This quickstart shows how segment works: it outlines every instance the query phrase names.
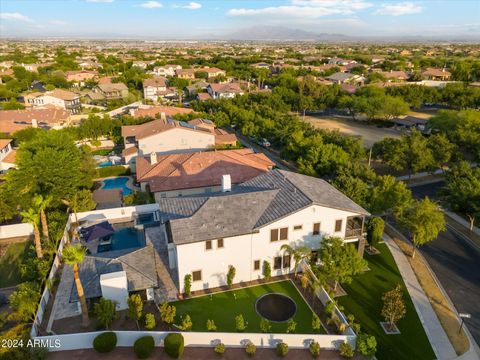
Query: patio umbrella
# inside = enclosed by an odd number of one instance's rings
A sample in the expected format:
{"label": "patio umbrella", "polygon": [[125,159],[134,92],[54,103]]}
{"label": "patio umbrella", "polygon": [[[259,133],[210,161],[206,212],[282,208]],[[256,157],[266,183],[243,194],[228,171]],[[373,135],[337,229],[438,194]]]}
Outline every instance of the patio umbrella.
{"label": "patio umbrella", "polygon": [[107,236],[113,234],[115,231],[112,226],[108,221],[105,221],[86,228],[82,230],[82,239],[86,242],[87,242]]}

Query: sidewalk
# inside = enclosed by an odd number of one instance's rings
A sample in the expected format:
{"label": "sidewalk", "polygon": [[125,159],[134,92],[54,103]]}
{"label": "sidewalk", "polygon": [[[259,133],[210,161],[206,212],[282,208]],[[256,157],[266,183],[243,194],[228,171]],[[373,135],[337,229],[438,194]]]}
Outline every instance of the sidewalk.
{"label": "sidewalk", "polygon": [[387,234],[384,234],[383,238],[394,258],[414,305],[434,351],[438,360],[449,360],[458,358],[456,353],[440,323],[427,297],[417,279],[407,259],[401,250]]}

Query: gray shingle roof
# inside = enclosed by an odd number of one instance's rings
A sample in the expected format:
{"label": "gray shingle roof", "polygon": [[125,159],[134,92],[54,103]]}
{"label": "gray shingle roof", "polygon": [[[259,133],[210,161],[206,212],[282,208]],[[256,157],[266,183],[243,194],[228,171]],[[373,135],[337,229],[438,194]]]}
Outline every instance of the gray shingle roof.
{"label": "gray shingle roof", "polygon": [[162,221],[169,221],[168,232],[172,241],[177,244],[181,244],[251,233],[259,228],[311,205],[316,205],[348,211],[369,216],[368,212],[325,181],[321,179],[282,170],[272,170],[235,187],[231,193],[221,193],[180,198],[160,199],[159,203]]}
{"label": "gray shingle roof", "polygon": [[[129,291],[136,291],[158,286],[154,252],[155,250],[151,244],[141,248],[112,251],[91,255],[87,255],[84,260],[79,266],[79,272],[86,298],[102,297],[100,282],[100,275],[120,271],[126,271]],[[78,296],[75,285],[73,282],[71,296],[71,301],[78,301]]]}

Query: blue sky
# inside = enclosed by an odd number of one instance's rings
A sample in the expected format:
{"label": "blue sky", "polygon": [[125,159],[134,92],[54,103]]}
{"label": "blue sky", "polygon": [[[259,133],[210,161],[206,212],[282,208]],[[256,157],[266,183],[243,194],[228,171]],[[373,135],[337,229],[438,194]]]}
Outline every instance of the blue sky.
{"label": "blue sky", "polygon": [[320,33],[339,33],[349,35],[386,36],[413,36],[417,35],[432,36],[478,36],[480,32],[480,0],[452,0],[448,1],[434,0],[413,1],[339,0],[281,0],[257,1],[235,0],[204,0],[186,1],[164,0],[59,0],[55,1],[31,0],[0,0],[0,36],[5,37],[17,36],[23,37],[60,36],[102,36],[172,38],[197,37],[227,33],[255,25],[278,25]]}

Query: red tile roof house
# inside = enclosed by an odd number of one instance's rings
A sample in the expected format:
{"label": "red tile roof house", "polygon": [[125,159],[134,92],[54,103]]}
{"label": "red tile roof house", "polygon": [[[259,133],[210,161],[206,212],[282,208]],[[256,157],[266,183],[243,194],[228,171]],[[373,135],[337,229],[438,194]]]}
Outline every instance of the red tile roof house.
{"label": "red tile roof house", "polygon": [[208,68],[204,68],[197,70],[199,71],[208,73],[207,74],[207,78],[212,79],[210,78],[214,78],[218,76],[226,76],[226,71],[216,68],[210,68],[206,67]]}
{"label": "red tile roof house", "polygon": [[177,98],[178,96],[176,89],[168,86],[168,82],[166,78],[162,77],[153,77],[155,78],[145,79],[143,83],[144,97],[146,100],[150,100],[156,102],[157,102],[160,97],[163,100],[172,100]]}
{"label": "red tile roof house", "polygon": [[15,167],[16,152],[17,151],[12,148],[12,139],[0,139],[0,171],[4,171],[9,169]]}
{"label": "red tile roof house", "polygon": [[78,71],[68,71],[65,73],[65,77],[67,81],[75,83],[74,84],[74,86],[81,86],[79,87],[85,86],[85,81],[95,79],[98,75],[99,74],[95,71],[82,70]]}
{"label": "red tile roof house", "polygon": [[427,68],[426,70],[422,72],[422,77],[426,79],[427,80],[435,80],[446,81],[450,80],[451,74],[450,72],[446,71],[446,69],[445,68],[441,69],[435,68]]}
{"label": "red tile roof house", "polygon": [[46,107],[42,108],[37,108],[21,110],[16,110],[0,111],[0,133],[12,134],[17,131],[30,127],[39,127],[48,129],[53,128],[61,128],[68,125],[70,122],[70,115],[67,111],[51,107]]}
{"label": "red tile roof house", "polygon": [[143,190],[149,189],[155,196],[156,200],[162,198],[184,196],[229,190],[229,186],[247,181],[272,169],[275,164],[263,154],[255,153],[250,149],[212,151],[162,155],[155,153],[145,156],[138,157],[136,166],[137,174],[137,179]]}
{"label": "red tile roof house", "polygon": [[243,95],[244,93],[239,84],[235,83],[225,83],[221,84],[210,84],[207,88],[208,93],[213,99],[228,98],[233,98],[237,95]]}
{"label": "red tile roof house", "polygon": [[43,93],[33,93],[25,96],[25,100],[29,105],[34,106],[38,106],[51,105],[68,111],[72,114],[80,113],[81,109],[80,95],[73,92],[61,89],[56,89]]}
{"label": "red tile roof house", "polygon": [[237,140],[235,136],[215,128],[212,122],[208,120],[202,120],[208,124],[197,125],[181,121],[176,121],[167,117],[163,114],[161,119],[155,120],[139,125],[122,126],[122,136],[124,140],[125,149],[122,153],[126,164],[130,165],[130,170],[135,171],[136,157],[156,153],[168,154],[210,150],[216,145],[235,144]]}

